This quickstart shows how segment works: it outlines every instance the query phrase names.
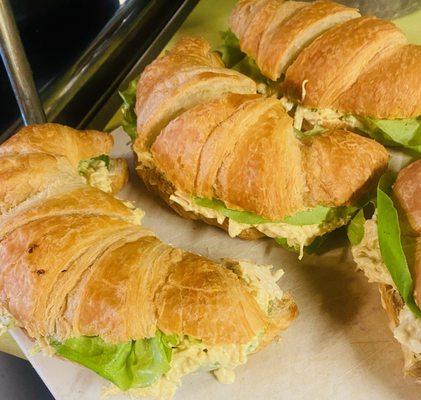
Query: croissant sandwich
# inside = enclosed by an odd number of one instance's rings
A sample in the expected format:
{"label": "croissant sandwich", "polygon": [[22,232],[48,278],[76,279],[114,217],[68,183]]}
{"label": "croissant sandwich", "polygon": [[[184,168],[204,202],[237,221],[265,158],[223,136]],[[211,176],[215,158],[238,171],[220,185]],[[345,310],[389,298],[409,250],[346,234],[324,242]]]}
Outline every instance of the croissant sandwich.
{"label": "croissant sandwich", "polygon": [[287,110],[294,114],[294,125],[297,129],[310,130],[315,127],[346,127],[372,137],[386,145],[403,147],[413,153],[421,153],[421,46],[408,44],[404,35],[393,23],[373,17],[359,15],[358,11],[333,2],[322,0],[309,3],[277,0],[238,0],[230,19],[230,28],[239,40],[240,49],[255,60],[263,75],[271,79],[281,81],[282,102]]}
{"label": "croissant sandwich", "polygon": [[349,227],[348,235],[352,244],[352,253],[358,268],[362,270],[371,282],[378,282],[383,305],[389,317],[394,336],[401,343],[405,359],[405,372],[409,375],[421,379],[421,214],[421,159],[400,170],[395,181],[393,176],[387,174],[381,179],[377,192],[376,210],[373,216],[366,220],[362,210],[355,216]]}
{"label": "croissant sandwich", "polygon": [[[132,129],[133,147],[137,157],[137,171],[149,188],[157,193],[182,216],[198,219],[223,227],[231,235],[251,239],[266,235],[275,239],[282,245],[302,253],[305,247],[309,251],[317,245],[323,235],[347,223],[364,194],[377,180],[387,166],[388,155],[385,149],[374,141],[342,129],[311,135],[304,135],[293,128],[293,120],[285,111],[279,100],[258,94],[253,81],[222,66],[217,54],[211,52],[208,43],[201,39],[183,38],[171,51],[148,66],[137,83],[133,83],[123,95],[126,127],[137,120],[137,127]],[[209,85],[205,92],[197,80],[208,80],[208,73],[203,72],[209,60],[218,60],[218,84]],[[196,64],[200,56],[203,64]]]}
{"label": "croissant sandwich", "polygon": [[171,247],[159,241],[152,232],[140,226],[141,211],[113,196],[127,179],[127,170],[123,160],[110,160],[107,155],[113,144],[111,136],[97,131],[77,131],[61,125],[44,124],[24,128],[0,146],[0,297],[2,324],[6,327],[12,324],[23,328],[29,336],[58,355],[85,366],[132,394],[171,398],[179,384],[181,377],[200,368],[212,370],[223,383],[233,380],[233,368],[247,361],[247,356],[273,340],[297,316],[297,308],[288,294],[284,294],[276,283],[282,272],[272,273],[270,266],[260,266],[244,261],[226,261],[218,264],[206,258]]}

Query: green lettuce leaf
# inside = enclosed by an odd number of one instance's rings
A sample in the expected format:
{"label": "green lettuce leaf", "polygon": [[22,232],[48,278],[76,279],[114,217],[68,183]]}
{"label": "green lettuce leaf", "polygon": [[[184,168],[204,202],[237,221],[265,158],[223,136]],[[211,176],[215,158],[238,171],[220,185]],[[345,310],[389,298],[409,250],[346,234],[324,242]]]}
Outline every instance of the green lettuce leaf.
{"label": "green lettuce leaf", "polygon": [[409,119],[379,120],[381,119],[364,118],[365,129],[362,130],[379,142],[385,145],[392,146],[401,146],[409,150],[417,153],[421,153],[421,117]]}
{"label": "green lettuce leaf", "polygon": [[388,269],[397,288],[404,301],[410,309],[417,317],[421,317],[421,312],[414,300],[413,295],[414,285],[403,248],[401,240],[401,234],[398,215],[397,211],[390,196],[391,188],[394,178],[391,174],[386,174],[380,180],[377,191],[377,227],[379,239],[380,249],[383,261]]}
{"label": "green lettuce leaf", "polygon": [[347,219],[351,217],[359,208],[351,206],[347,207],[346,206],[336,207],[327,207],[319,205],[317,206],[305,211],[299,212],[293,215],[284,218],[281,222],[287,223],[291,225],[303,226],[304,225],[314,225],[328,222],[340,219]]}
{"label": "green lettuce leaf", "polygon": [[222,55],[222,59],[226,67],[231,68],[237,64],[247,56],[240,50],[240,46],[238,38],[235,35],[230,29],[226,31],[220,32],[220,34],[223,44],[219,50]]}
{"label": "green lettuce leaf", "polygon": [[347,235],[352,245],[358,245],[362,240],[364,236],[365,232],[365,223],[366,219],[365,218],[363,209],[360,209],[358,212],[351,221],[348,226],[347,231]]}
{"label": "green lettuce leaf", "polygon": [[358,209],[355,207],[340,207],[332,208],[321,206],[317,206],[311,209],[294,214],[278,221],[272,221],[251,212],[232,210],[227,208],[222,201],[214,199],[213,200],[197,197],[193,197],[194,203],[200,206],[210,208],[215,210],[227,217],[237,222],[252,225],[264,223],[277,223],[281,222],[297,226],[319,224],[341,218],[346,218],[354,213]]}
{"label": "green lettuce leaf", "polygon": [[53,343],[53,346],[59,355],[70,360],[83,365],[88,368],[117,385],[120,389],[125,390],[132,388],[146,387],[152,384],[170,369],[170,364],[174,339],[166,336],[158,331],[153,338],[131,341],[120,344],[114,344],[108,343],[99,337],[89,337],[85,336],[68,339],[62,343]]}
{"label": "green lettuce leaf", "polygon": [[331,208],[318,205],[310,210],[302,211],[290,216],[285,217],[282,221],[291,225],[299,225],[297,226],[305,225],[309,225],[318,224],[327,220],[328,216],[332,209]]}
{"label": "green lettuce leaf", "polygon": [[311,209],[299,212],[293,215],[285,217],[281,222],[287,223],[291,225],[299,225],[297,226],[319,224],[326,221],[331,218],[331,215],[334,209],[318,205]]}
{"label": "green lettuce leaf", "polygon": [[262,223],[270,221],[256,214],[250,212],[233,210],[226,208],[225,204],[222,201],[213,199],[213,200],[198,197],[194,197],[193,200],[197,205],[213,209],[219,212],[228,218],[240,223],[253,225]]}
{"label": "green lettuce leaf", "polygon": [[136,90],[139,77],[130,82],[127,89],[118,92],[123,100],[123,103],[120,109],[123,117],[122,123],[122,127],[132,140],[135,140],[137,136],[137,117],[134,110],[136,101]]}

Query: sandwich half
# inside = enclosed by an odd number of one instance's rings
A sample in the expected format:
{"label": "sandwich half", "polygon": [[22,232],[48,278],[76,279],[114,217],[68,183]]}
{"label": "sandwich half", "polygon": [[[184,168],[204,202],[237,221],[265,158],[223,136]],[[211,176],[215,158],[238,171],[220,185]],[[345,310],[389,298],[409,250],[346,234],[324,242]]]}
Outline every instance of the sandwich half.
{"label": "sandwich half", "polygon": [[366,220],[362,211],[354,218],[349,227],[348,235],[352,244],[352,253],[358,268],[364,272],[370,282],[377,282],[379,286],[383,306],[390,320],[390,324],[395,337],[402,346],[405,360],[405,373],[416,378],[421,378],[421,218],[421,160],[417,160],[400,171],[396,179],[390,175],[385,175],[381,180],[377,191],[376,210],[373,216]]}
{"label": "sandwich half", "polygon": [[239,0],[233,11],[230,20],[230,28],[239,40],[240,49],[255,60],[263,75],[272,80],[281,80],[278,92],[287,111],[294,116],[294,128],[306,131],[321,127],[328,128],[344,127],[369,136],[388,146],[404,148],[412,153],[421,153],[421,47],[409,44],[403,33],[392,23],[374,17],[360,16],[358,11],[329,1],[316,1],[309,3],[291,1],[255,0]]}
{"label": "sandwich half", "polygon": [[297,314],[297,308],[291,297],[280,289],[276,282],[283,271],[272,272],[270,266],[258,266],[251,262],[228,260],[219,263],[162,243],[151,231],[140,226],[141,211],[107,193],[125,180],[126,168],[122,166],[109,171],[110,165],[123,162],[109,159],[107,155],[112,145],[112,137],[99,131],[78,131],[54,123],[25,127],[0,146],[0,306],[1,322],[4,329],[14,325],[20,327],[49,354],[62,357],[87,367],[131,395],[151,396],[169,400],[180,385],[182,376],[200,369],[211,370],[221,382],[232,383],[235,367],[246,362],[249,355],[264,347],[288,327]]}
{"label": "sandwich half", "polygon": [[[174,61],[173,52],[185,60],[192,56],[191,51],[199,52],[188,43],[202,44],[200,51],[208,52],[205,59],[209,59],[210,47],[204,40],[185,38],[165,55],[152,63],[138,79],[136,92],[132,87],[124,93],[126,124],[138,122],[133,144],[137,159],[137,171],[148,187],[157,193],[174,209],[184,217],[200,219],[228,230],[229,235],[252,239],[265,235],[276,239],[278,243],[299,252],[302,257],[304,247],[310,250],[319,243],[323,235],[347,223],[359,205],[364,195],[387,167],[388,155],[383,147],[374,141],[342,129],[305,134],[293,128],[293,120],[286,112],[279,100],[258,94],[254,83],[236,72],[226,94],[217,87],[212,95],[213,85],[203,92],[192,69],[201,71],[204,67],[197,65],[179,67]],[[236,84],[245,81],[249,82],[250,93],[242,93],[240,89],[232,91]],[[189,105],[174,95],[174,91],[183,92],[189,90]],[[157,112],[162,123],[152,134],[148,127],[156,118]],[[154,109],[145,108],[146,100],[156,105]],[[162,70],[172,72],[168,77],[159,75]],[[144,92],[145,84],[149,87],[146,99]],[[172,88],[172,81],[183,82]],[[150,77],[158,75],[154,85]]]}

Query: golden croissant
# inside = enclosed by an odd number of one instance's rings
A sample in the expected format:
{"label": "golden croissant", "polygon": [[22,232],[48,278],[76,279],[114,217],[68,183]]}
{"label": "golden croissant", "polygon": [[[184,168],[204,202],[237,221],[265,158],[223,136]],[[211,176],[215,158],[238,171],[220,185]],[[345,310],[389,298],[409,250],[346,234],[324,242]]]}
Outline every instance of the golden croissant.
{"label": "golden croissant", "polygon": [[[275,238],[281,244],[302,254],[305,247],[310,252],[323,235],[347,223],[364,195],[372,186],[387,166],[388,154],[384,147],[372,140],[341,129],[333,130],[307,136],[293,129],[292,119],[285,111],[280,101],[257,93],[255,83],[237,72],[224,68],[218,54],[212,52],[208,43],[201,38],[184,38],[177,43],[173,49],[147,67],[138,80],[136,93],[125,93],[127,104],[136,102],[134,109],[137,119],[137,134],[133,135],[133,148],[137,156],[137,171],[148,187],[157,192],[172,208],[185,217],[203,220],[227,229],[232,237],[255,238],[264,235]],[[205,91],[201,83],[202,79],[207,86]]]}
{"label": "golden croissant", "polygon": [[170,398],[180,383],[181,376],[201,368],[215,370],[215,375],[222,381],[232,381],[234,367],[247,361],[247,355],[258,350],[285,330],[297,314],[297,308],[288,294],[284,294],[276,284],[282,272],[272,273],[269,266],[259,267],[248,261],[227,261],[220,263],[169,246],[159,241],[152,232],[140,226],[141,211],[113,196],[125,182],[128,173],[124,161],[110,159],[107,155],[114,143],[110,135],[96,131],[78,131],[55,123],[25,127],[0,146],[0,298],[3,324],[21,326],[30,337],[64,357],[84,365],[111,381],[120,388],[138,394]]}

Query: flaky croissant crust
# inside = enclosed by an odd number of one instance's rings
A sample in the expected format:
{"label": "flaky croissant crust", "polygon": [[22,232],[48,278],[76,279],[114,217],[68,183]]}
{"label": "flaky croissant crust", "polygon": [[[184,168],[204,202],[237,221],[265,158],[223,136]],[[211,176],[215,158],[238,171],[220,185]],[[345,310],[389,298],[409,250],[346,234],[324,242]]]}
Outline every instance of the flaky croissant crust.
{"label": "flaky croissant crust", "polygon": [[409,45],[405,36],[393,23],[373,17],[360,17],[358,11],[330,1],[320,0],[308,3],[296,1],[268,0],[238,0],[230,18],[230,28],[239,39],[241,49],[255,61],[264,75],[273,80],[283,77],[282,90],[287,97],[308,108],[331,109],[346,114],[359,115],[382,119],[413,118],[421,115],[421,46]]}
{"label": "flaky croissant crust", "polygon": [[[336,207],[351,204],[376,180],[387,165],[388,155],[384,147],[371,140],[344,130],[336,130],[299,140],[293,130],[292,119],[285,111],[280,101],[257,94],[236,92],[221,93],[217,88],[212,99],[198,87],[190,84],[197,79],[188,71],[207,67],[208,58],[203,58],[203,50],[209,55],[209,46],[201,39],[183,38],[168,54],[154,61],[139,79],[137,96],[141,95],[144,87],[149,86],[148,99],[157,98],[157,103],[167,104],[162,111],[161,120],[167,121],[152,141],[144,135],[143,127],[139,131],[133,147],[138,159],[137,168],[139,175],[167,201],[176,190],[188,195],[221,200],[230,208],[252,212],[271,220],[280,220],[287,216],[317,205]],[[191,88],[191,94],[197,104],[191,104],[186,110],[184,103],[172,95],[172,89],[162,91],[162,82],[158,79],[152,86],[150,76],[159,76],[162,71],[171,71],[170,80],[178,79],[182,83],[179,89],[186,87]],[[156,110],[142,110],[140,117],[147,124],[156,117]],[[237,74],[232,77],[232,85],[239,87]],[[142,97],[137,97],[137,104],[143,104],[146,100]],[[188,59],[194,60],[189,68]],[[231,70],[220,67],[221,72]],[[179,59],[188,60],[180,64]]]}
{"label": "flaky croissant crust", "polygon": [[287,295],[278,310],[271,318],[261,310],[253,296],[238,276],[223,266],[200,256],[185,252],[162,243],[148,230],[138,225],[133,210],[111,195],[87,185],[77,173],[78,161],[108,153],[112,146],[112,136],[98,131],[78,131],[57,124],[44,124],[24,128],[0,147],[0,303],[11,314],[17,325],[23,327],[32,338],[46,337],[61,340],[78,335],[99,336],[111,342],[120,342],[153,336],[158,328],[164,332],[190,335],[210,344],[246,343],[265,329],[267,339],[286,327],[296,315],[296,305]]}

